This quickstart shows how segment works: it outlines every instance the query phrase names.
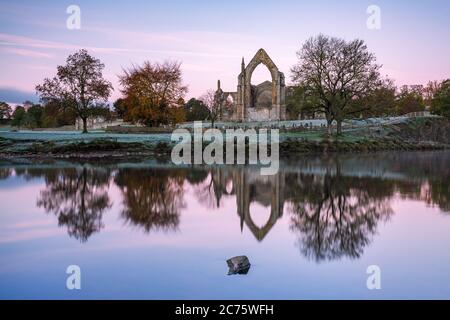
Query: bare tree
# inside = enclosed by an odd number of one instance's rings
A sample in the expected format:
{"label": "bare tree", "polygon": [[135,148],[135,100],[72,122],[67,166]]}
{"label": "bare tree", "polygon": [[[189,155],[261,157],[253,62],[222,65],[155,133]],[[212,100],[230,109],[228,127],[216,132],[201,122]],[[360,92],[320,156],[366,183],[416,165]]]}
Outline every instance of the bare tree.
{"label": "bare tree", "polygon": [[[352,99],[365,96],[377,88],[382,82],[379,71],[381,66],[377,64],[375,56],[368,51],[364,41],[358,39],[349,42],[338,38],[319,35],[308,40],[297,53],[299,61],[291,70],[293,81],[306,87],[309,92],[318,98],[317,109],[325,113],[327,121],[329,134],[331,134],[331,122],[336,119],[338,135],[340,134],[342,121],[349,115],[347,111],[349,103]],[[360,112],[354,110],[350,112]]]}
{"label": "bare tree", "polygon": [[68,57],[66,61],[66,66],[57,66],[57,74],[53,79],[45,78],[43,84],[36,86],[36,90],[44,103],[55,101],[65,107],[72,108],[83,121],[83,133],[87,133],[87,118],[91,115],[91,111],[100,103],[105,103],[113,90],[111,83],[103,78],[102,72],[104,65],[100,60],[93,57],[84,48]]}
{"label": "bare tree", "polygon": [[210,119],[212,128],[214,127],[214,123],[220,118],[221,109],[220,111],[221,105],[216,96],[216,94],[214,90],[210,89],[199,98],[208,109],[209,110],[209,114],[208,118]]}

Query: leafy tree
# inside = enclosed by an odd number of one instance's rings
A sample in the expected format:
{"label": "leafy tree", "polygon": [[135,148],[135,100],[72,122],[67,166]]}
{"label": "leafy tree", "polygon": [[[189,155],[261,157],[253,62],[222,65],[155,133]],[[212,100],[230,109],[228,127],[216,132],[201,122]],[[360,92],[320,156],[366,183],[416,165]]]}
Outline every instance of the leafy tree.
{"label": "leafy tree", "polygon": [[432,111],[436,113],[437,114],[444,116],[450,119],[450,79],[449,79],[442,81],[439,86],[434,95],[431,101],[431,105]]}
{"label": "leafy tree", "polygon": [[355,99],[351,101],[349,106],[349,110],[354,111],[354,116],[359,116],[363,118],[372,117],[379,117],[392,116],[396,114],[396,88],[392,80],[388,79],[379,87],[372,92],[365,96]]}
{"label": "leafy tree", "polygon": [[12,125],[18,127],[19,131],[20,129],[20,127],[24,125],[26,118],[26,112],[24,107],[20,106],[16,106],[12,116]]}
{"label": "leafy tree", "polygon": [[182,103],[180,100],[180,103],[177,107],[173,107],[169,109],[169,119],[170,119],[169,123],[173,125],[173,124],[185,122],[186,120],[186,113],[184,107],[183,109],[184,101]]}
{"label": "leafy tree", "polygon": [[141,66],[134,66],[128,70],[124,70],[124,74],[119,77],[120,83],[123,87],[122,91],[124,98],[126,113],[130,120],[150,126],[158,126],[162,124],[167,124],[175,122],[180,120],[173,115],[179,113],[172,108],[181,108],[180,102],[187,91],[187,87],[182,84],[182,73],[180,67],[180,63],[167,61],[163,63],[152,63],[147,61]]}
{"label": "leafy tree", "polygon": [[184,107],[186,114],[186,120],[189,121],[201,121],[205,120],[209,117],[210,113],[209,109],[208,108],[203,102],[203,101],[193,98],[191,98],[184,106]]}
{"label": "leafy tree", "polygon": [[71,125],[75,123],[76,119],[76,114],[74,110],[70,108],[65,108],[57,101],[49,101],[43,106],[42,123],[42,127],[48,128],[53,127],[58,127],[66,125]]}
{"label": "leafy tree", "polygon": [[113,109],[114,111],[120,119],[125,119],[127,112],[126,102],[125,99],[121,98],[120,98],[116,100],[113,105]]}
{"label": "leafy tree", "polygon": [[337,131],[340,135],[342,122],[349,114],[357,111],[349,109],[350,102],[355,99],[367,95],[379,87],[381,81],[379,70],[381,66],[377,64],[374,54],[370,53],[363,40],[346,41],[338,38],[319,35],[308,40],[297,53],[299,61],[292,69],[292,80],[299,85],[305,86],[310,93],[319,99],[320,103],[315,107],[319,111],[324,112],[327,120],[329,134],[331,134],[331,125],[334,119],[337,123]]}
{"label": "leafy tree", "polygon": [[423,96],[424,102],[426,106],[430,106],[432,105],[432,101],[437,91],[440,87],[441,83],[439,81],[433,80],[435,81],[429,81],[427,85],[423,89]]}
{"label": "leafy tree", "polygon": [[424,111],[425,107],[424,101],[422,95],[422,86],[402,86],[399,93],[397,97],[396,107],[397,113],[401,115],[413,112]]}
{"label": "leafy tree", "polygon": [[108,121],[112,120],[114,118],[114,114],[113,113],[110,109],[108,105],[104,104],[98,104],[90,110],[90,116],[93,117],[101,117]]}
{"label": "leafy tree", "polygon": [[291,119],[297,119],[299,118],[304,119],[307,117],[314,118],[316,113],[316,108],[320,103],[317,96],[308,91],[308,89],[304,86],[300,85],[289,88],[289,92],[286,98],[286,109]]}
{"label": "leafy tree", "polygon": [[36,104],[30,107],[26,113],[26,116],[24,121],[26,126],[30,128],[42,127],[43,109],[42,105]]}
{"label": "leafy tree", "polygon": [[12,114],[12,109],[10,105],[5,102],[0,102],[0,119],[10,119]]}
{"label": "leafy tree", "polygon": [[93,57],[84,49],[68,56],[65,66],[58,66],[57,71],[57,75],[52,79],[46,78],[41,85],[36,86],[36,90],[41,97],[42,102],[56,101],[60,102],[63,106],[73,109],[77,115],[83,122],[83,133],[87,133],[87,120],[90,115],[92,108],[96,107],[98,103],[106,102],[113,89],[111,83],[103,78],[102,72],[104,65],[100,60]]}
{"label": "leafy tree", "polygon": [[71,125],[75,123],[77,116],[75,110],[70,108],[66,108],[57,101],[50,101],[44,105],[43,109],[42,122],[42,126],[47,128],[52,127],[58,127],[66,125]]}

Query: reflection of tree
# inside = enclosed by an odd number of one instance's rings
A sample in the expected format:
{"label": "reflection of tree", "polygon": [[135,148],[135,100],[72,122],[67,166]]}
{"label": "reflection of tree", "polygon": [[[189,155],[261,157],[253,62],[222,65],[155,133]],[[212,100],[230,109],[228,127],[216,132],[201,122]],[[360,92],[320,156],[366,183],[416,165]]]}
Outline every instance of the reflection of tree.
{"label": "reflection of tree", "polygon": [[40,194],[37,205],[44,208],[48,212],[53,212],[58,218],[59,226],[67,226],[69,235],[73,236],[83,242],[87,241],[92,234],[100,231],[103,226],[102,221],[102,217],[104,210],[111,207],[108,194],[109,176],[110,172],[86,167],[77,167],[73,168],[56,170],[49,170],[46,176],[46,188]]}
{"label": "reflection of tree", "polygon": [[429,181],[429,197],[427,200],[428,203],[437,204],[442,211],[446,212],[450,212],[450,172],[447,172],[439,179],[436,178]]}
{"label": "reflection of tree", "polygon": [[14,170],[16,175],[19,176],[23,177],[26,181],[30,181],[36,179],[43,178],[47,181],[56,179],[59,174],[61,174],[61,170],[57,170],[49,168],[37,167],[30,166],[28,167],[18,167]]}
{"label": "reflection of tree", "polygon": [[411,199],[425,202],[427,204],[433,206],[437,206],[444,212],[450,212],[450,176],[448,171],[443,170],[440,177],[433,176],[427,179],[415,181],[414,180],[398,181],[395,184],[396,190],[402,199]]}
{"label": "reflection of tree", "polygon": [[224,167],[210,169],[208,179],[206,179],[200,184],[196,188],[196,194],[199,202],[210,208],[216,208],[220,207],[222,199],[224,195],[228,195],[234,193],[234,190],[227,192],[227,186],[230,182],[234,188],[234,182],[231,174]]}
{"label": "reflection of tree", "polygon": [[193,168],[186,172],[186,181],[189,182],[190,185],[197,185],[202,183],[208,176],[208,171],[203,169],[199,169]]}
{"label": "reflection of tree", "polygon": [[[241,227],[246,226],[261,242],[288,208],[291,213],[291,229],[299,235],[298,244],[302,254],[317,261],[345,258],[357,258],[361,256],[365,247],[370,244],[380,221],[388,220],[392,212],[389,202],[392,196],[418,200],[431,205],[438,205],[442,211],[450,211],[450,179],[448,165],[450,157],[437,153],[409,155],[372,155],[364,157],[342,156],[338,159],[325,157],[296,159],[292,165],[282,165],[282,172],[272,177],[260,177],[258,171],[252,171],[250,167],[221,166],[208,168],[196,167],[188,169],[143,167],[136,169],[118,169],[114,176],[114,181],[121,190],[123,197],[123,210],[120,214],[127,222],[142,228],[147,232],[154,230],[175,230],[180,222],[180,210],[184,205],[184,183],[191,185],[198,202],[209,208],[221,206],[227,198],[236,199],[236,210],[241,220]],[[0,179],[14,173],[26,180],[45,178],[46,186],[38,200],[38,205],[55,214],[61,226],[66,226],[70,235],[85,242],[93,233],[101,231],[103,213],[110,205],[108,190],[110,172],[102,169],[78,166],[67,169],[59,169],[49,165],[39,166],[22,164],[11,169],[0,168]],[[253,222],[250,210],[255,202],[265,207],[271,206],[271,216],[261,228]]]}
{"label": "reflection of tree", "polygon": [[0,168],[0,180],[3,180],[9,178],[12,174],[12,169],[10,168]]}
{"label": "reflection of tree", "polygon": [[[379,221],[388,219],[392,213],[387,197],[392,194],[392,187],[379,185],[380,179],[363,179],[340,176],[338,169],[334,176],[328,170],[324,177],[310,175],[302,176],[295,180],[300,181],[300,185],[293,196],[291,207],[293,215],[291,229],[300,232],[299,244],[301,252],[307,257],[317,261],[338,259],[345,256],[352,258],[358,258],[363,252],[364,247],[370,243],[372,235],[376,234],[376,228]],[[376,184],[370,187],[371,182]]]}
{"label": "reflection of tree", "polygon": [[147,233],[153,229],[158,229],[167,230],[176,229],[179,223],[179,209],[184,206],[183,199],[184,192],[183,188],[184,176],[177,170],[166,170],[146,168],[147,169],[121,169],[117,174],[115,180],[116,184],[121,188],[123,195],[123,202],[124,208],[121,215],[130,223],[143,227]]}

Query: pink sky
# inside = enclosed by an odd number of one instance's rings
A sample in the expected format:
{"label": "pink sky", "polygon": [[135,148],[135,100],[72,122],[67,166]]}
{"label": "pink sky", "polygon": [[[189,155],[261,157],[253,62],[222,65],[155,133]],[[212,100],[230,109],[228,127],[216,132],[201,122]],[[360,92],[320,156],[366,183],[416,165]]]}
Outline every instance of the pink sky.
{"label": "pink sky", "polygon": [[[361,38],[367,42],[370,51],[374,52],[383,67],[382,72],[394,79],[398,85],[409,84],[425,84],[430,80],[440,80],[450,77],[450,44],[447,40],[450,29],[448,19],[450,5],[443,1],[420,3],[401,1],[395,4],[384,1],[376,1],[381,10],[381,30],[369,30],[366,25],[368,1],[344,1],[338,4],[327,0],[310,3],[294,1],[270,2],[244,2],[210,3],[202,2],[187,4],[180,1],[169,1],[165,3],[135,1],[120,3],[77,1],[82,13],[80,30],[67,30],[66,25],[68,3],[23,1],[19,4],[0,0],[0,99],[19,104],[23,95],[14,95],[15,90],[33,94],[35,85],[55,74],[57,65],[63,64],[67,55],[81,48],[86,48],[105,63],[104,76],[113,83],[115,90],[110,100],[114,100],[121,95],[117,79],[123,68],[149,60],[154,62],[168,59],[182,62],[183,78],[190,90],[186,98],[197,97],[207,90],[216,86],[217,79],[221,79],[223,90],[235,91],[242,56],[247,63],[260,47],[265,48],[290,83],[290,67],[297,62],[296,52],[307,38],[322,33],[347,39]],[[269,72],[261,66],[254,73],[253,82],[258,83],[269,79]]]}

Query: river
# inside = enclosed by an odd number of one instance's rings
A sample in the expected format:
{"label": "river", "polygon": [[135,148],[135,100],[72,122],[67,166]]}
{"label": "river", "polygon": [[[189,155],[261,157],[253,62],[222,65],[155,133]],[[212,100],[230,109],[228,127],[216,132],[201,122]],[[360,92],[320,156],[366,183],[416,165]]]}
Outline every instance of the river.
{"label": "river", "polygon": [[[123,298],[146,299],[363,299],[450,298],[450,151],[334,155],[317,157],[305,156],[282,162],[277,175],[261,176],[258,168],[249,166],[179,167],[154,161],[114,163],[86,163],[67,161],[41,161],[17,160],[0,163],[0,298],[118,299]],[[246,275],[227,275],[226,258],[247,254],[252,267]],[[73,264],[79,267],[81,290],[68,290],[66,269]],[[377,266],[380,288],[368,290],[371,266]]]}

